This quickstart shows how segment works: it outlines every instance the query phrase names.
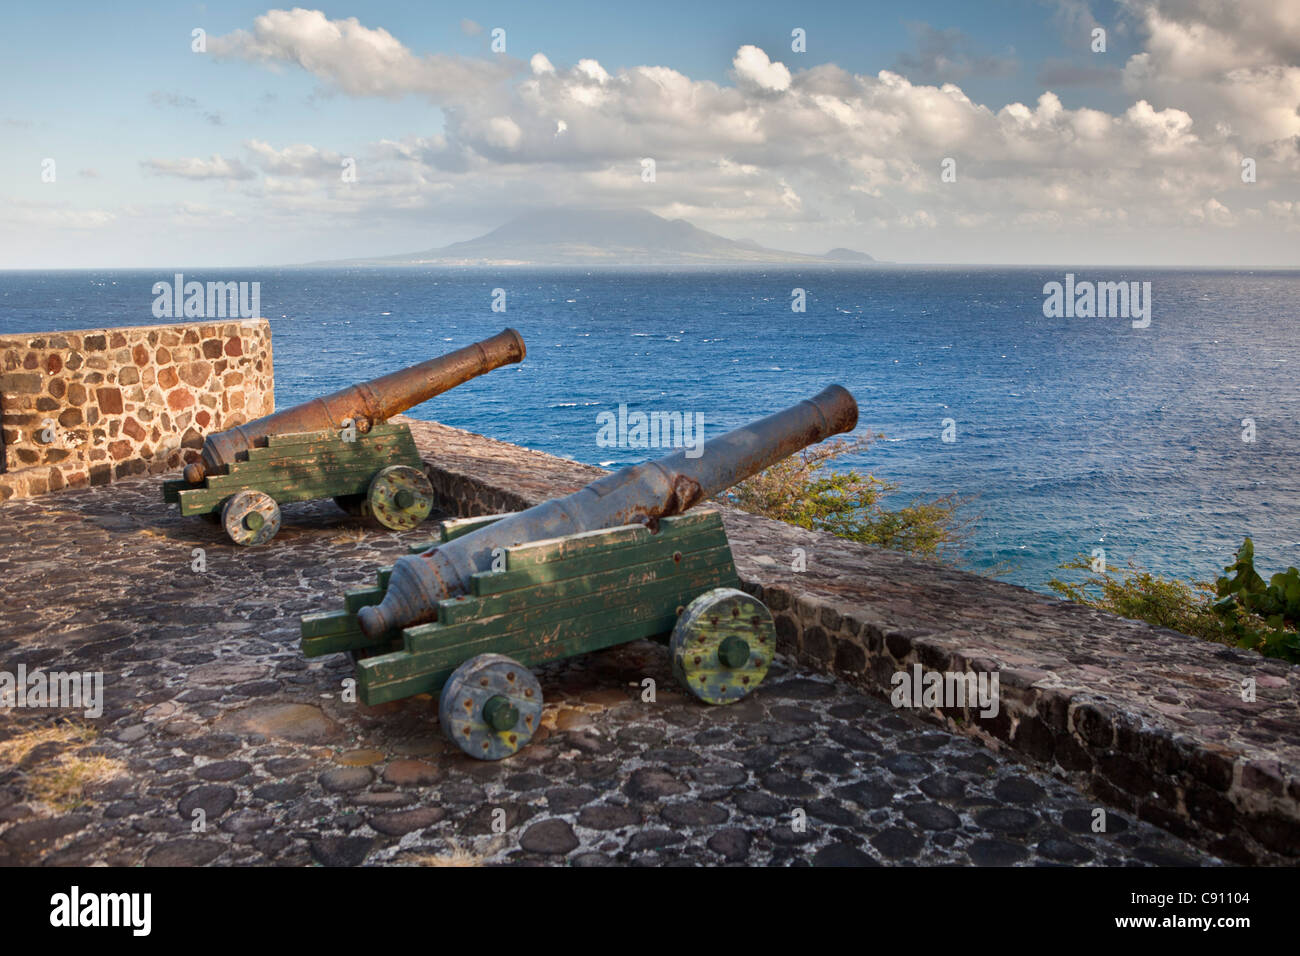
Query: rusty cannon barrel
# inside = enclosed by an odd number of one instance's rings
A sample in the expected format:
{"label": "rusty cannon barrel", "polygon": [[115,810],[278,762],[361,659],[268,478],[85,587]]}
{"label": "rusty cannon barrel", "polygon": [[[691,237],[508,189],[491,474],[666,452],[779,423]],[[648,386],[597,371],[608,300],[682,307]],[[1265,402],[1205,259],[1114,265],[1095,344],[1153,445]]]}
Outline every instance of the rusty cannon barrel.
{"label": "rusty cannon barrel", "polygon": [[397,560],[381,604],[360,608],[357,617],[362,631],[374,641],[389,631],[436,619],[438,600],[467,593],[473,573],[489,570],[495,550],[543,539],[637,523],[653,524],[659,518],[675,515],[757,473],[800,449],[856,427],[858,407],[850,392],[834,384],[811,399],[706,442],[699,457],[689,457],[686,450],[608,474],[569,496],[551,500],[420,553]]}
{"label": "rusty cannon barrel", "polygon": [[247,458],[248,449],[265,444],[267,436],[340,429],[350,420],[361,432],[456,386],[501,366],[522,361],[527,351],[519,332],[508,328],[494,336],[433,359],[339,391],[206,437],[200,461],[186,466],[183,478],[192,485],[201,483],[206,475],[222,473],[234,462]]}

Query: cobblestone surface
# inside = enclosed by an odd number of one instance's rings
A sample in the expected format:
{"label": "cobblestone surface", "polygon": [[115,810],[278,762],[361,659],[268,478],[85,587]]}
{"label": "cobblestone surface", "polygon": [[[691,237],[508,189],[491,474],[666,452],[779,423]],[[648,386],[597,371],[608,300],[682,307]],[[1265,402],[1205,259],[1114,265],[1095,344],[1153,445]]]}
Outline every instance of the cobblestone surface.
{"label": "cobblestone surface", "polygon": [[[793,656],[806,671],[829,673],[877,696],[888,697],[899,672],[999,673],[999,709],[994,715],[964,704],[919,711],[938,725],[1064,778],[1104,802],[1193,842],[1215,855],[1236,863],[1294,865],[1300,855],[1300,667],[1117,616],[946,566],[723,507],[723,518],[742,585],[774,612],[779,649]],[[412,421],[411,427],[426,455],[426,469],[447,507],[475,514],[519,509],[575,490],[599,476],[601,470],[435,423]],[[804,556],[802,571],[791,566],[794,553]]]}
{"label": "cobblestone surface", "polygon": [[[264,549],[235,549],[210,523],[181,517],[161,504],[157,480],[129,479],[115,484],[0,505],[0,669],[103,670],[107,703],[90,742],[40,745],[16,765],[0,766],[0,863],[145,865],[406,863],[866,865],[887,864],[1205,864],[1219,861],[1128,813],[1105,809],[1106,832],[1092,832],[1099,805],[1065,783],[899,711],[831,677],[802,673],[786,660],[751,698],[727,708],[709,708],[676,690],[664,648],[646,641],[539,669],[547,704],[544,729],[522,754],[494,765],[473,761],[443,742],[428,697],[371,708],[341,700],[351,664],[343,655],[307,662],[297,651],[299,614],[328,607],[433,528],[400,535],[343,516],[328,503],[288,506],[283,532]],[[115,760],[119,775],[88,788],[84,804],[57,809],[32,798],[39,772],[67,757]],[[67,713],[19,708],[0,715],[0,749]],[[656,701],[643,701],[645,679],[655,681]],[[195,549],[204,549],[207,570],[194,571]]]}

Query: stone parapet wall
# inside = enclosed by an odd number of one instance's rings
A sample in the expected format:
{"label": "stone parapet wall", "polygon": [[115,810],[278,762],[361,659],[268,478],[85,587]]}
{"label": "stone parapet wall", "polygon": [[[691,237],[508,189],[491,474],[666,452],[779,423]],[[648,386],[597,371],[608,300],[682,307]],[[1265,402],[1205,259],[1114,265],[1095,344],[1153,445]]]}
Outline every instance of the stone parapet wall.
{"label": "stone parapet wall", "polygon": [[165,473],[197,458],[204,436],[274,411],[271,333],[266,319],[223,322],[149,326],[0,336],[0,424],[3,440],[3,469],[0,473],[0,499],[27,497],[69,487],[106,483],[126,475]]}
{"label": "stone parapet wall", "polygon": [[[997,714],[982,718],[974,707],[920,709],[919,715],[1064,777],[1110,806],[1125,810],[1237,863],[1297,863],[1300,859],[1300,667],[1121,618],[986,578],[724,508],[724,520],[743,585],[766,603],[775,615],[781,648],[808,666],[833,673],[888,699],[899,671],[998,673],[1001,695]],[[443,509],[465,516],[519,509],[576,490],[604,472],[598,469],[432,423],[410,421]],[[794,549],[803,549],[806,571],[792,569]],[[1242,700],[1246,685],[1253,686],[1254,700]]]}

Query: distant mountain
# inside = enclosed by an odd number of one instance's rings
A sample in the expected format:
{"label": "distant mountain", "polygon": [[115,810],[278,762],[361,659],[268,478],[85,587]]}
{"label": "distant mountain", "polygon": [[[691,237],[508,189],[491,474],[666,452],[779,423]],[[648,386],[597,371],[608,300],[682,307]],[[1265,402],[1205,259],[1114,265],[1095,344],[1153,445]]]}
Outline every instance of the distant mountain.
{"label": "distant mountain", "polygon": [[527,213],[478,238],[424,251],[376,258],[349,259],[312,265],[361,266],[445,265],[450,266],[587,266],[596,265],[629,266],[712,265],[727,266],[869,264],[877,261],[867,254],[838,248],[823,256],[772,250],[749,241],[734,241],[696,227],[682,220],[668,220],[644,210],[553,209]]}
{"label": "distant mountain", "polygon": [[876,261],[868,254],[842,247],[838,247],[831,250],[827,253],[822,258],[829,260],[845,262],[872,263]]}

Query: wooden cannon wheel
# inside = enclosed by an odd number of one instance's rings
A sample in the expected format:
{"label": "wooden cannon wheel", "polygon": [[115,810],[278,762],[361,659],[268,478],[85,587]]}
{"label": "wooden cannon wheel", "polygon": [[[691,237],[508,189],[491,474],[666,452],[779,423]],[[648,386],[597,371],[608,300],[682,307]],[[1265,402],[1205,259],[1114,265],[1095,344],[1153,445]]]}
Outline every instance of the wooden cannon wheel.
{"label": "wooden cannon wheel", "polygon": [[393,530],[409,530],[415,528],[427,518],[432,511],[434,499],[432,486],[427,477],[421,470],[405,465],[391,465],[379,471],[372,480],[366,497],[370,513],[384,526]]}
{"label": "wooden cannon wheel", "polygon": [[279,531],[281,524],[280,510],[275,500],[265,493],[252,489],[243,489],[226,500],[221,510],[221,523],[231,540],[237,544],[245,546],[256,546],[271,540]]}
{"label": "wooden cannon wheel", "polygon": [[742,699],[764,679],[775,650],[775,629],[772,617],[765,605],[745,592],[732,588],[716,588],[696,597],[680,615],[669,642],[673,672],[680,683],[699,699],[711,704],[727,704]]}
{"label": "wooden cannon wheel", "polygon": [[481,654],[463,663],[451,674],[442,690],[439,703],[439,719],[445,735],[470,756],[485,760],[497,760],[512,755],[528,743],[540,723],[542,707],[542,691],[534,675],[516,661],[500,654]]}

